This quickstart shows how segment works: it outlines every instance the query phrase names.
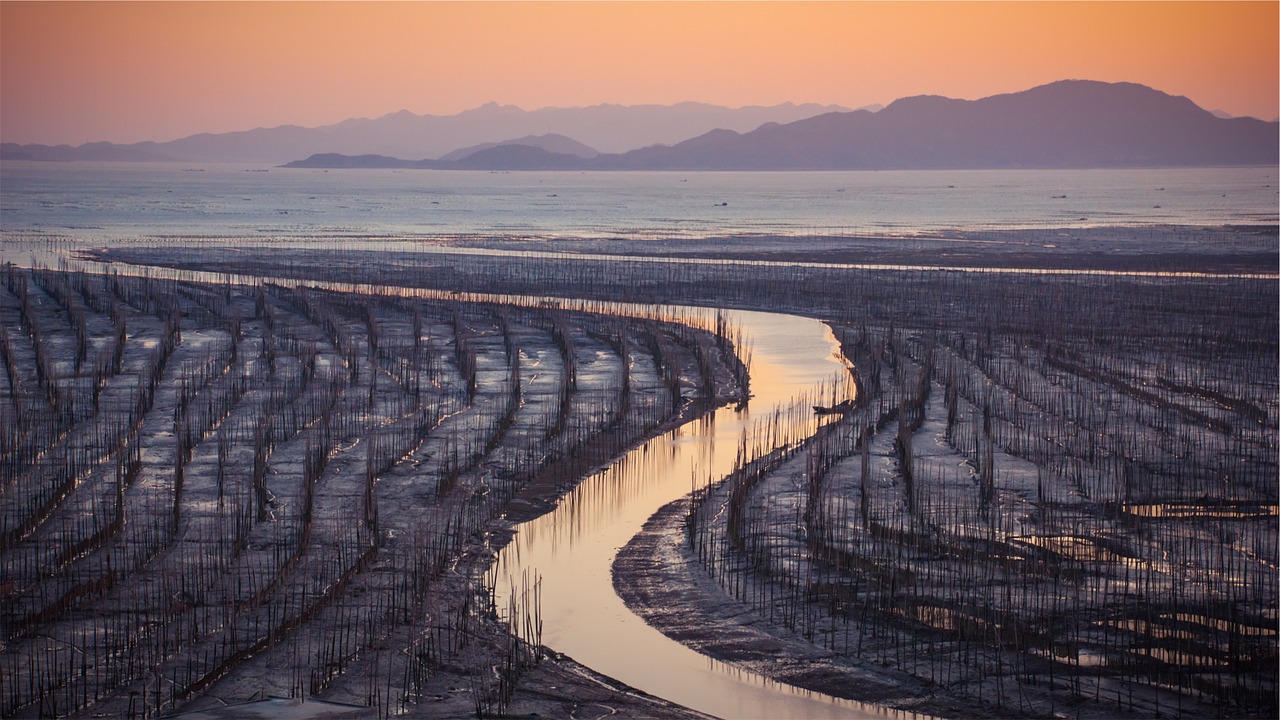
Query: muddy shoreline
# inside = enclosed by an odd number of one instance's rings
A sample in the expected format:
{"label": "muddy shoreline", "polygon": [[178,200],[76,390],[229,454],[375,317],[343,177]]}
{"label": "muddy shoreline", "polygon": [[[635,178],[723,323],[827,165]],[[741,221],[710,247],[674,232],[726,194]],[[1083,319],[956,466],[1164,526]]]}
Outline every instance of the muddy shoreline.
{"label": "muddy shoreline", "polygon": [[444,247],[483,248],[492,250],[561,252],[584,256],[607,255],[698,259],[702,260],[897,266],[938,266],[964,268],[1028,269],[1158,273],[1275,274],[1280,267],[1280,247],[1276,244],[1280,229],[1273,225],[1244,225],[1236,226],[1179,226],[1091,227],[934,232],[906,235],[823,235],[787,237],[764,235],[644,240],[638,239],[507,238],[457,238],[430,242]]}

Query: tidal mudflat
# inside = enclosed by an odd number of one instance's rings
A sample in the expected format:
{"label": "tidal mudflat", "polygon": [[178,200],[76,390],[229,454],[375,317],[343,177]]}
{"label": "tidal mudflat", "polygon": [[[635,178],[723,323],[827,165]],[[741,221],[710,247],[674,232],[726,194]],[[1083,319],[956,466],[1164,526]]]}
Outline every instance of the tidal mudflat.
{"label": "tidal mudflat", "polygon": [[623,321],[600,313],[378,296],[262,284],[250,286],[6,267],[3,278],[4,436],[4,716],[112,715],[142,717],[269,696],[314,697],[370,708],[366,714],[490,715],[513,711],[513,693],[526,670],[539,676],[528,699],[545,715],[584,711],[601,697],[645,708],[654,701],[596,681],[571,662],[539,663],[536,593],[496,599],[485,572],[514,515],[536,513],[588,471],[646,436],[739,395],[729,338],[673,321]]}
{"label": "tidal mudflat", "polygon": [[[692,264],[531,254],[511,256],[416,252],[412,242],[316,249],[292,242],[256,249],[207,241],[168,248],[149,243],[96,253],[120,271],[5,270],[6,458],[4,505],[5,715],[154,714],[280,694],[364,705],[370,713],[669,716],[686,711],[593,674],[541,644],[536,577],[511,597],[496,597],[485,571],[516,520],[538,515],[588,473],[642,440],[751,392],[748,344],[730,326],[599,312],[614,300],[787,311],[827,322],[848,363],[849,399],[809,434],[747,442],[727,478],[709,477],[651,519],[613,567],[614,583],[630,607],[665,633],[715,658],[828,694],[936,716],[1269,717],[1276,713],[1277,289],[1274,276],[1006,272],[886,269],[735,260]],[[295,284],[293,280],[359,282],[438,290],[421,299]],[[469,301],[476,291],[579,298],[597,307]],[[183,279],[181,268],[273,278],[259,283]],[[795,414],[839,404],[835,392],[797,399]],[[133,275],[145,263],[180,270]]]}

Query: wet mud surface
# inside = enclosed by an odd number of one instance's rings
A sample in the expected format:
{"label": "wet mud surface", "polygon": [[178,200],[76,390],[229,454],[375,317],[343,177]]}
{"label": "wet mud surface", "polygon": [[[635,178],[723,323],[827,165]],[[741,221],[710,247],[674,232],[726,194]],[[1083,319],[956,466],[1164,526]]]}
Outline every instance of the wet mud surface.
{"label": "wet mud surface", "polygon": [[1146,226],[1122,227],[1094,226],[1056,229],[1007,229],[926,232],[908,235],[845,234],[784,237],[761,235],[660,240],[489,239],[459,238],[446,244],[451,247],[478,247],[502,250],[567,252],[585,255],[608,254],[654,257],[899,266],[941,266],[967,268],[1034,269],[1139,272],[1275,273],[1280,265],[1276,226],[1259,225],[1222,227]]}
{"label": "wet mud surface", "polygon": [[690,500],[682,499],[663,508],[646,523],[644,530],[621,550],[614,565],[614,588],[631,609],[664,634],[715,659],[738,666],[777,681],[855,701],[936,717],[976,716],[985,708],[942,696],[915,677],[869,663],[844,661],[798,634],[768,622],[741,606],[707,575],[689,549],[683,533]]}
{"label": "wet mud surface", "polygon": [[3,493],[1,501],[4,716],[98,716],[148,717],[184,710],[215,708],[263,697],[310,697],[369,708],[367,715],[469,716],[516,712],[558,717],[694,715],[601,677],[539,645],[536,596],[496,598],[487,571],[518,518],[542,512],[586,473],[645,439],[736,397],[734,373],[711,333],[679,323],[543,308],[371,296],[348,292],[5,267],[1,291]]}

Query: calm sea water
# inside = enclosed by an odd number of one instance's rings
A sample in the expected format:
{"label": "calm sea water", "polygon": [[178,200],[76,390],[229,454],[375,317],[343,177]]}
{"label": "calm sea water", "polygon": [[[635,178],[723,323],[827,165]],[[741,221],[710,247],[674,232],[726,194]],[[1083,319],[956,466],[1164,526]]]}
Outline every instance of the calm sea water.
{"label": "calm sea water", "polygon": [[1061,227],[1163,223],[1180,224],[1277,223],[1277,168],[1144,169],[1140,170],[1039,170],[728,173],[647,172],[635,173],[406,171],[386,170],[289,170],[264,166],[5,162],[0,169],[0,228],[6,235],[51,234],[87,241],[164,236],[201,237],[313,237],[499,235],[547,237],[699,237],[744,234],[800,236],[826,232],[911,232],[963,228]]}

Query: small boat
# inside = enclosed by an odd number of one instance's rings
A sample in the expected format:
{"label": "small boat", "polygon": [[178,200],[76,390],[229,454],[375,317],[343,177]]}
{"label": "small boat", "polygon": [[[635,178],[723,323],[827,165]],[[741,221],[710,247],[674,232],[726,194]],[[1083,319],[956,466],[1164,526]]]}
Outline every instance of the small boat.
{"label": "small boat", "polygon": [[819,415],[840,414],[846,413],[853,409],[853,402],[849,400],[845,400],[832,406],[823,406],[817,405],[813,406],[814,412]]}

